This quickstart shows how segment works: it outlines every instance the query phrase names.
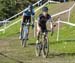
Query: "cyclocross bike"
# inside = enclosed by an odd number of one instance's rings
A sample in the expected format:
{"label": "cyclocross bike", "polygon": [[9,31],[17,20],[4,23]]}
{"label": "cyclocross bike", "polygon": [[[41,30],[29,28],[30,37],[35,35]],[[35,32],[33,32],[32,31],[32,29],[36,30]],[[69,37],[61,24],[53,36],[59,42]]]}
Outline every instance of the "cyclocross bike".
{"label": "cyclocross bike", "polygon": [[[48,55],[49,51],[49,44],[48,35],[46,38],[46,32],[43,32],[45,33],[40,32],[39,39],[39,43],[36,43],[36,49],[35,47],[36,56],[40,56],[42,53],[42,55],[45,59]],[[47,32],[52,32],[49,30],[47,30]],[[52,33],[53,35],[53,32]]]}
{"label": "cyclocross bike", "polygon": [[22,33],[22,40],[21,38],[22,42],[22,46],[25,47],[28,39],[28,36],[29,26],[33,26],[31,25],[33,24],[28,23],[24,24],[24,25]]}
{"label": "cyclocross bike", "polygon": [[31,16],[33,23],[31,24],[28,22],[25,24],[24,25],[22,33],[22,40],[21,38],[22,42],[22,46],[25,47],[26,45],[26,44],[28,37],[29,26],[32,26],[32,30],[34,27],[34,16]]}

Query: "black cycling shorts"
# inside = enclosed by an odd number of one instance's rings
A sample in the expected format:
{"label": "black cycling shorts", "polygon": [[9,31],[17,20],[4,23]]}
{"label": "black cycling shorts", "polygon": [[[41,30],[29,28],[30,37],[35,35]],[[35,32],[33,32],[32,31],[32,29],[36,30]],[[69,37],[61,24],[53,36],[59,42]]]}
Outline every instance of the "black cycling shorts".
{"label": "black cycling shorts", "polygon": [[31,16],[23,16],[23,23],[21,24],[29,22],[30,24],[31,22]]}
{"label": "black cycling shorts", "polygon": [[41,32],[44,33],[44,32],[47,33],[47,28],[41,28]]}

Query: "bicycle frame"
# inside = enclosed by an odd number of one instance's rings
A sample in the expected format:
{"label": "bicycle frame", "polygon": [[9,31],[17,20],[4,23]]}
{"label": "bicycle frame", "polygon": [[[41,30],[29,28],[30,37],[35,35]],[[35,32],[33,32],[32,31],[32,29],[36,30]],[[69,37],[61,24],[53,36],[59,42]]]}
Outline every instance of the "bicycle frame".
{"label": "bicycle frame", "polygon": [[[39,57],[42,51],[43,58],[44,57],[45,59],[48,55],[49,50],[48,37],[47,38],[45,31],[44,33],[40,32],[40,34],[39,39],[40,37],[38,47],[37,48],[39,49],[36,49],[36,53],[37,53]],[[37,44],[36,43],[36,45],[37,45]]]}
{"label": "bicycle frame", "polygon": [[24,26],[23,29],[23,39],[27,39],[28,30],[28,26]]}
{"label": "bicycle frame", "polygon": [[44,38],[45,40],[45,35],[47,34],[40,32],[40,37],[39,35],[40,40],[38,41],[43,42]]}
{"label": "bicycle frame", "polygon": [[29,26],[33,26],[31,24],[27,23],[28,24],[24,24],[22,34],[22,46],[25,47],[26,45],[26,43],[28,39],[29,27]]}
{"label": "bicycle frame", "polygon": [[29,25],[26,26],[26,25],[23,26],[22,37],[22,46],[25,47],[26,45],[26,44],[28,37],[28,27]]}

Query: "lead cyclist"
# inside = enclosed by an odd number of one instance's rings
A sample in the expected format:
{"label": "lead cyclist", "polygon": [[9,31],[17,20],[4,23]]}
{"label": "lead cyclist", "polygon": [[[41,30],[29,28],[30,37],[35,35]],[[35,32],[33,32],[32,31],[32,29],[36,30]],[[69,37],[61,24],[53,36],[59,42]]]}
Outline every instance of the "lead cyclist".
{"label": "lead cyclist", "polygon": [[39,42],[39,37],[41,30],[43,33],[44,31],[46,35],[45,35],[47,38],[47,28],[46,24],[49,20],[50,26],[50,30],[54,31],[53,30],[53,22],[51,16],[48,12],[48,8],[47,7],[43,7],[42,9],[42,13],[39,15],[37,23],[37,39],[36,44],[40,43]]}

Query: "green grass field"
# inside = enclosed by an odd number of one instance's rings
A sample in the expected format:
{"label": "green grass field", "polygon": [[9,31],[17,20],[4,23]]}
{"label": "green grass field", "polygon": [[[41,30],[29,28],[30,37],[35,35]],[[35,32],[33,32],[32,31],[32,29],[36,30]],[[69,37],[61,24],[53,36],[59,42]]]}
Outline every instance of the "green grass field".
{"label": "green grass field", "polygon": [[[21,41],[17,38],[19,37],[19,32],[20,22],[15,25],[11,27],[6,30],[5,34],[4,35],[1,31],[0,36],[0,63],[75,63],[75,39],[74,41],[75,37],[75,27],[69,26],[70,25],[61,24],[60,31],[60,37],[58,42],[56,41],[57,31],[56,29],[55,32],[53,36],[51,37],[49,32],[49,43],[50,47],[49,47],[50,49],[48,50],[50,50],[48,58],[44,59],[46,58],[38,57],[36,57],[35,54],[35,44],[36,38],[34,38],[33,34],[33,30],[30,31],[30,35],[29,35],[30,37],[27,43],[28,43],[28,46],[25,48],[24,49],[21,45]],[[67,9],[72,6],[72,4],[75,2],[68,2],[68,3],[52,4],[45,5],[49,8],[50,11],[48,12],[52,15],[59,12]],[[71,15],[70,22],[75,23],[75,6],[74,8],[71,12]],[[68,18],[65,16],[69,16],[67,14],[63,14],[63,18],[61,15],[62,19],[66,20]],[[36,14],[36,19],[40,12],[42,11],[38,11]],[[57,20],[57,17],[55,17],[54,20]],[[16,20],[12,20],[14,21],[18,20],[19,18],[16,19]]]}

